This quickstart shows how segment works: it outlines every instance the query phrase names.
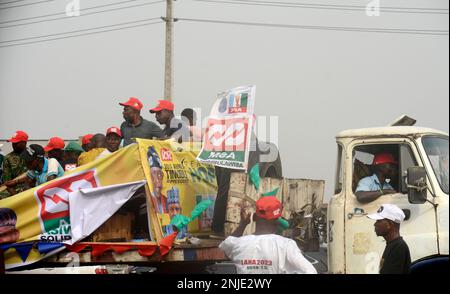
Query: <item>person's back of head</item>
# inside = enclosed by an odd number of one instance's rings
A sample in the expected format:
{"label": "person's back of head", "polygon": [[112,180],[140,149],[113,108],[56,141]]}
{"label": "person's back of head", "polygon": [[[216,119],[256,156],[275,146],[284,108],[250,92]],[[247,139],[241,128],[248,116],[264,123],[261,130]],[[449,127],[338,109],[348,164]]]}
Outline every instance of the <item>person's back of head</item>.
{"label": "person's back of head", "polygon": [[97,134],[96,134],[92,137],[91,142],[93,148],[105,148],[106,142],[106,136],[103,134],[99,133]]}
{"label": "person's back of head", "polygon": [[186,108],[181,112],[181,116],[187,119],[189,123],[190,126],[194,126],[196,123],[197,119],[197,115],[195,111],[191,108]]}
{"label": "person's back of head", "polygon": [[281,216],[283,207],[280,201],[274,196],[264,196],[259,199],[256,203],[256,210],[254,215],[254,219],[256,223],[256,229],[255,234],[259,235],[262,234],[275,234],[278,229],[278,220]]}

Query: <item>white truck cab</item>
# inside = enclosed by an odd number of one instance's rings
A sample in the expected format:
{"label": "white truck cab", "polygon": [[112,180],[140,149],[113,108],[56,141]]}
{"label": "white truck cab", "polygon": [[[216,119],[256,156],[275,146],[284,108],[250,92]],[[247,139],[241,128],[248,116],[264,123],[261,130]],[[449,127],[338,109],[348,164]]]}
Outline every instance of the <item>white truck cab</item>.
{"label": "white truck cab", "polygon": [[[335,191],[328,204],[328,273],[366,274],[379,272],[379,263],[386,243],[382,237],[377,237],[374,231],[374,221],[366,217],[368,213],[374,213],[383,204],[389,203],[397,205],[405,212],[406,218],[399,231],[410,248],[412,265],[425,261],[430,265],[436,260],[448,259],[449,249],[449,150],[448,134],[437,130],[410,126],[390,126],[386,127],[349,130],[339,133],[336,137],[338,149]],[[377,153],[391,153],[398,162],[398,175],[389,181],[397,193],[384,195],[369,203],[361,203],[354,193],[360,179],[373,174],[372,160]]]}

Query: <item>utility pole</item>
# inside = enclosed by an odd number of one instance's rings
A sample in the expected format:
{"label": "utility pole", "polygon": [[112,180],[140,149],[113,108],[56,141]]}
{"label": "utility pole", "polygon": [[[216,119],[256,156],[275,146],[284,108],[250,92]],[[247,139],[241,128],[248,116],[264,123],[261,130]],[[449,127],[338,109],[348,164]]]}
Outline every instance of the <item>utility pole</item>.
{"label": "utility pole", "polygon": [[164,19],[166,23],[166,31],[165,54],[165,68],[164,91],[164,100],[172,101],[173,95],[172,97],[173,87],[173,69],[172,65],[173,51],[173,25],[174,21],[173,16],[173,0],[166,0],[166,18]]}

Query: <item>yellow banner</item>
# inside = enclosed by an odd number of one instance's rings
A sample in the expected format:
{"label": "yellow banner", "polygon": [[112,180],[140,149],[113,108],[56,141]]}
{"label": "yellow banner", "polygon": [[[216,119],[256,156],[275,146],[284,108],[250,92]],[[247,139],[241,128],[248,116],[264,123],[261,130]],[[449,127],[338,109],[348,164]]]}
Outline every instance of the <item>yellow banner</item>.
{"label": "yellow banner", "polygon": [[[139,155],[137,144],[133,144],[109,156],[87,164],[65,174],[61,177],[34,188],[0,201],[0,212],[5,215],[0,216],[0,229],[0,244],[33,241],[61,243],[71,239],[69,208],[69,196],[70,192],[84,188],[92,188],[132,182],[145,179]],[[10,248],[5,251],[6,265],[23,263],[14,248]],[[33,262],[43,258],[34,247],[26,260],[25,264]]]}
{"label": "yellow banner", "polygon": [[[6,248],[4,252],[6,269],[32,263],[46,257],[53,252],[51,247],[41,246],[62,243],[71,240],[71,235],[69,201],[69,193],[84,188],[94,188],[146,180],[148,185],[147,191],[153,205],[149,207],[157,213],[150,213],[152,235],[154,240],[160,241],[162,236],[166,236],[172,232],[172,226],[168,226],[173,216],[179,214],[189,216],[194,207],[201,201],[208,199],[215,200],[217,189],[214,167],[199,163],[196,159],[198,152],[200,146],[182,145],[167,141],[142,140],[138,138],[137,144],[133,144],[101,159],[97,160],[66,173],[61,177],[37,187],[0,201],[0,246]],[[211,206],[196,220],[191,223],[188,228],[188,232],[209,231],[211,226],[213,206]],[[184,237],[187,231],[179,233],[178,238]],[[26,246],[26,242],[31,242],[29,247]],[[155,234],[155,230],[159,230],[160,234]],[[19,243],[19,246],[8,246]],[[47,248],[43,254],[43,247]]]}
{"label": "yellow banner", "polygon": [[[153,141],[137,139],[141,160],[151,195],[152,202],[157,214],[160,225],[164,236],[172,233],[172,227],[168,226],[173,216],[177,214],[182,214],[189,217],[191,212],[200,201],[210,199],[214,201],[217,193],[217,185],[213,166],[201,163],[196,160],[198,153],[200,146],[194,146],[193,143],[179,144],[172,141]],[[214,207],[211,206],[196,220],[190,223],[188,229],[190,233],[202,231],[209,231],[211,227],[212,216]],[[178,238],[183,238],[187,232],[184,231],[178,234]]]}

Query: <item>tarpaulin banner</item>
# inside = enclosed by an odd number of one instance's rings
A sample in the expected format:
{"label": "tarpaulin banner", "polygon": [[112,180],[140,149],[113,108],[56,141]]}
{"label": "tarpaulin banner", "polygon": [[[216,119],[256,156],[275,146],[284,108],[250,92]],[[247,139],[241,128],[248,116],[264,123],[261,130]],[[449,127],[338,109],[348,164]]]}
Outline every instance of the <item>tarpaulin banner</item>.
{"label": "tarpaulin banner", "polygon": [[242,86],[220,93],[212,109],[205,132],[203,148],[197,158],[200,162],[233,169],[247,170],[253,124],[253,117],[256,87],[254,86]]}
{"label": "tarpaulin banner", "polygon": [[[190,215],[195,206],[203,200],[215,200],[217,189],[216,178],[213,166],[201,163],[196,160],[198,152],[192,151],[197,149],[192,147],[192,143],[180,144],[170,141],[153,141],[137,139],[140,151],[140,155],[150,192],[153,205],[156,211],[158,221],[161,227],[163,236],[168,236],[173,233],[173,227],[169,225],[175,215],[180,214],[187,216]],[[213,209],[214,205],[211,205],[201,214],[199,218],[189,223],[187,232],[209,231],[211,227]],[[183,238],[186,234],[186,229],[184,229],[178,234],[178,238]]]}
{"label": "tarpaulin banner", "polygon": [[[0,201],[0,244],[8,244],[8,249],[4,251],[6,269],[35,262],[63,248],[56,248],[52,251],[39,251],[36,244],[45,243],[72,243],[71,220],[70,214],[72,210],[70,196],[81,189],[92,189],[130,183],[136,183],[142,185],[145,178],[141,163],[137,144],[133,144],[109,156],[87,164],[67,173],[63,176],[47,183]],[[114,207],[105,203],[97,212],[106,212],[100,209],[111,209],[110,215],[124,203],[118,200]],[[94,223],[90,223],[90,229],[100,226],[103,222],[99,219]],[[132,193],[135,186],[131,187],[121,187]],[[106,196],[111,195],[111,190],[106,189]],[[80,238],[85,235],[82,231],[78,231]],[[15,246],[13,244],[30,244],[32,245]],[[80,212],[79,215],[90,215]],[[83,210],[79,206],[78,211]],[[94,213],[91,218],[95,219]]]}

